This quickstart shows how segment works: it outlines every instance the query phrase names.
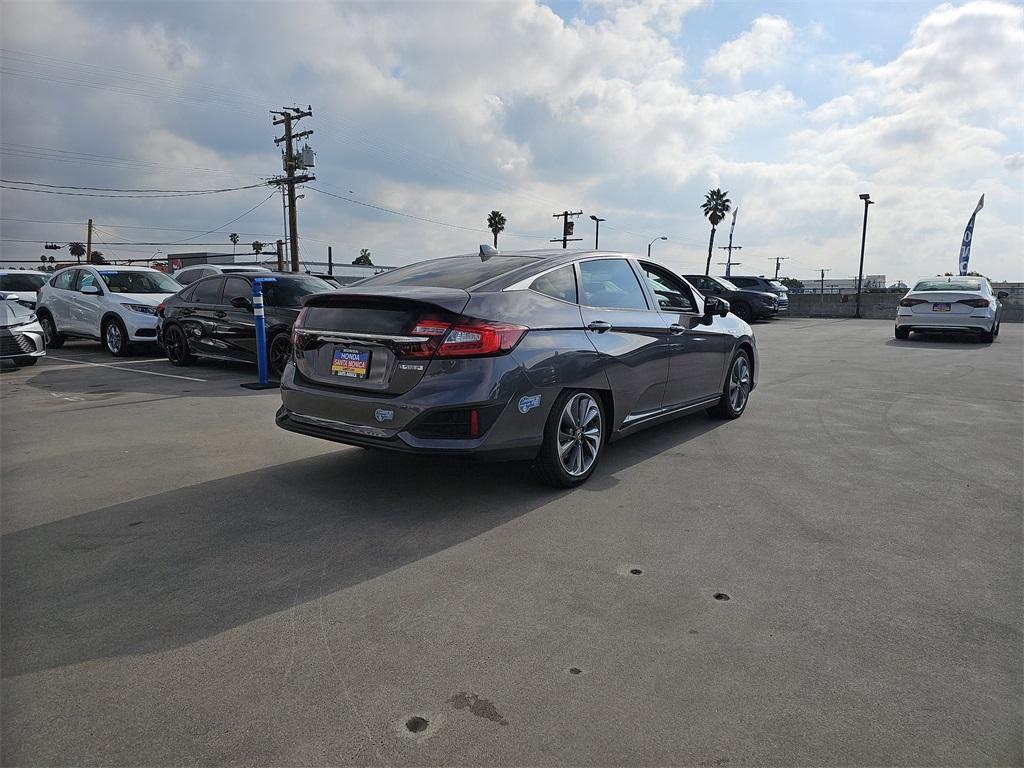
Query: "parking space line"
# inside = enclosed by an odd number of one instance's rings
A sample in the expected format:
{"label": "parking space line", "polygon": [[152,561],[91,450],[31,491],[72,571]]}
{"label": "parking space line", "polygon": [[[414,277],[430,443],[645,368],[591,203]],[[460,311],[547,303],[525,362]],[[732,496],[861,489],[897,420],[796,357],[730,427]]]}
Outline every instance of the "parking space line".
{"label": "parking space line", "polygon": [[204,379],[164,373],[142,370],[128,368],[116,365],[101,363],[97,363],[69,358],[59,357],[47,354],[47,358],[67,362],[98,367],[103,367],[118,370],[126,371],[138,374],[149,375],[198,382],[208,382],[208,380]]}

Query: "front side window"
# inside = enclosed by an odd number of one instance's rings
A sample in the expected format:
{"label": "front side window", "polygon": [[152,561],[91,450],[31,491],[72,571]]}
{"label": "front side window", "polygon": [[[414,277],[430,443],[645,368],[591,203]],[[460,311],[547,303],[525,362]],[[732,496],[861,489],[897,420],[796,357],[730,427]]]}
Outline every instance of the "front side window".
{"label": "front side window", "polygon": [[72,286],[78,270],[74,269],[69,269],[56,274],[53,278],[51,283],[54,288],[66,290],[70,290]]}
{"label": "front side window", "polygon": [[224,281],[220,278],[208,278],[197,283],[192,296],[192,301],[196,303],[207,304],[220,304],[221,287]]}
{"label": "front side window", "polygon": [[530,284],[531,289],[547,296],[574,304],[577,303],[577,289],[574,270],[572,265],[566,265],[539,277]]}
{"label": "front side window", "polygon": [[26,273],[8,273],[10,274],[0,275],[0,290],[27,292],[34,292],[46,282],[46,278],[41,275]]}
{"label": "front side window", "polygon": [[162,293],[169,294],[176,293],[182,286],[166,274],[156,271],[124,271],[100,269],[99,273],[101,278],[112,293],[158,294]]}
{"label": "front side window", "polygon": [[230,277],[225,280],[223,295],[223,304],[231,304],[233,299],[241,297],[251,301],[252,295],[252,286],[247,280],[237,277]]}
{"label": "front side window", "polygon": [[665,270],[655,265],[642,263],[641,268],[646,279],[657,300],[660,310],[670,312],[696,312],[696,304],[692,292],[684,282]]}
{"label": "front side window", "polygon": [[81,276],[76,289],[80,291],[87,287],[93,286],[97,286],[98,284],[96,277],[93,273],[87,270],[80,270]]}
{"label": "front side window", "polygon": [[579,262],[581,303],[591,307],[622,309],[649,309],[638,279],[627,261],[623,259],[602,259]]}

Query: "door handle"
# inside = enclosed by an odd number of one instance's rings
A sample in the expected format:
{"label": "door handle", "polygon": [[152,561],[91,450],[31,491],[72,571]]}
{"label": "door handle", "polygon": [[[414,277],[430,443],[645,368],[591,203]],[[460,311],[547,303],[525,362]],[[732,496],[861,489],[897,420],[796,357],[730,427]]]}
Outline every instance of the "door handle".
{"label": "door handle", "polygon": [[612,329],[612,324],[605,321],[598,320],[590,322],[587,326],[588,330],[594,331],[598,333],[602,333]]}
{"label": "door handle", "polygon": [[225,318],[227,314],[227,313],[222,311],[218,311],[214,313],[216,318]]}
{"label": "door handle", "polygon": [[669,330],[672,335],[677,335],[681,334],[685,332],[685,328],[678,324],[673,324],[669,326]]}

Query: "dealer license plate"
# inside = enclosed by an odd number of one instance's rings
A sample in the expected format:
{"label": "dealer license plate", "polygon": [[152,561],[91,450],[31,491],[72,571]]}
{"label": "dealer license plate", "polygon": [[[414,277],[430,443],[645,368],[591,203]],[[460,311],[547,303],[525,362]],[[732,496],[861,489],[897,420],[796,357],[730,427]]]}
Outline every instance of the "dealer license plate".
{"label": "dealer license plate", "polygon": [[331,374],[343,377],[364,379],[368,376],[370,357],[370,352],[342,348],[334,350],[331,365]]}
{"label": "dealer license plate", "polygon": [[933,303],[932,308],[932,312],[951,312],[951,303]]}

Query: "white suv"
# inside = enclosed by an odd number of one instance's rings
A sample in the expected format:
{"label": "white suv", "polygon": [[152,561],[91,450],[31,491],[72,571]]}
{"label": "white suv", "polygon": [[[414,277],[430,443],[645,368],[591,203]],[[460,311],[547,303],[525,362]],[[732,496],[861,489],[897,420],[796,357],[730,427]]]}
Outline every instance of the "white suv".
{"label": "white suv", "polygon": [[157,338],[157,307],[165,299],[180,290],[181,286],[166,274],[147,267],[99,266],[84,265],[60,270],[40,288],[36,309],[39,321],[43,328],[48,348],[60,348],[68,337],[99,339],[112,355],[121,356],[128,354],[131,342],[155,342]]}

